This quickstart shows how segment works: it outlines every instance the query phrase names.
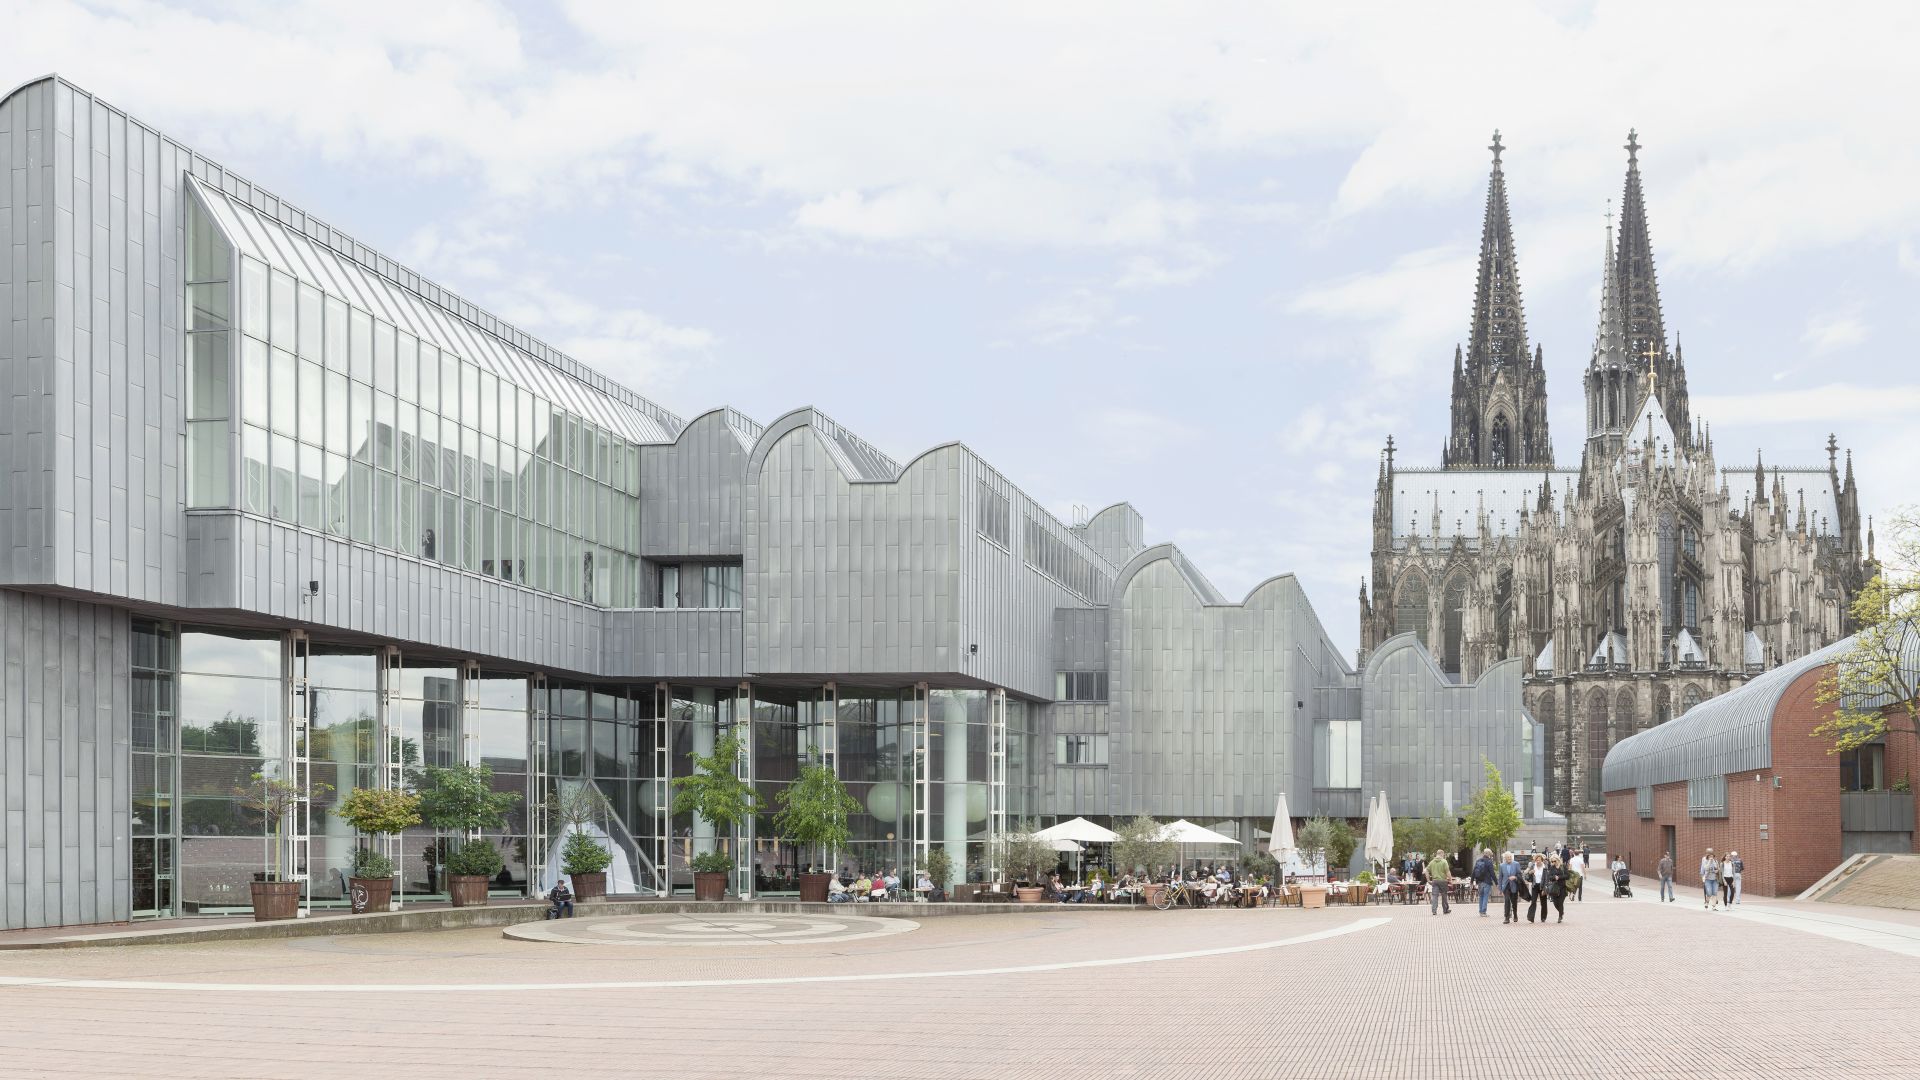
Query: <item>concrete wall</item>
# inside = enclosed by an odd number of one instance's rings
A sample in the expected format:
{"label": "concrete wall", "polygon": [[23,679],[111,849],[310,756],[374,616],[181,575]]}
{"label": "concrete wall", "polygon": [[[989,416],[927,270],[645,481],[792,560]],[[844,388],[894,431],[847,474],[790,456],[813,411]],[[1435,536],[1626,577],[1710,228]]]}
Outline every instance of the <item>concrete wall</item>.
{"label": "concrete wall", "polygon": [[1521,781],[1530,795],[1539,775],[1536,760],[1545,733],[1521,709],[1522,660],[1507,660],[1488,668],[1474,684],[1453,684],[1410,633],[1387,640],[1370,658],[1363,672],[1362,716],[1365,726],[1362,755],[1363,788],[1367,793],[1388,790],[1391,811],[1397,816],[1432,816],[1447,813],[1446,784],[1452,784],[1452,809],[1456,814],[1485,779],[1483,756],[1499,769],[1506,789]]}
{"label": "concrete wall", "polygon": [[0,588],[0,929],[126,920],[130,914],[130,620],[122,610]]}

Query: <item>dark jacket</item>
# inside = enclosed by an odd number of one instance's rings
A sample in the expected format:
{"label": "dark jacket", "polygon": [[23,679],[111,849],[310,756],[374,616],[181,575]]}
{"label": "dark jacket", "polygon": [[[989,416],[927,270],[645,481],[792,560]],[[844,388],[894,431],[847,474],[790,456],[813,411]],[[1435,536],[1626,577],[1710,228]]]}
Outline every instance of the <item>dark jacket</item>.
{"label": "dark jacket", "polygon": [[1482,855],[1473,865],[1472,878],[1476,883],[1492,883],[1495,879],[1495,865],[1490,857]]}
{"label": "dark jacket", "polygon": [[1503,893],[1524,894],[1524,888],[1521,879],[1521,864],[1510,860],[1499,867],[1499,885]]}
{"label": "dark jacket", "polygon": [[1568,889],[1568,872],[1564,866],[1549,866],[1546,876],[1546,887],[1548,896],[1557,898],[1566,896]]}

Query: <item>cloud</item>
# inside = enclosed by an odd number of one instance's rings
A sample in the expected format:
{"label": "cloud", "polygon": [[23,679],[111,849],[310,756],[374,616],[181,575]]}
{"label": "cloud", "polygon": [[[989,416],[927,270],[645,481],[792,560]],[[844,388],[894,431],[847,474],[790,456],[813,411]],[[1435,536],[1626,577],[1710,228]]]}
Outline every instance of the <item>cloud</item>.
{"label": "cloud", "polygon": [[1383,270],[1351,274],[1326,284],[1309,287],[1286,300],[1287,311],[1356,326],[1344,347],[1334,342],[1323,343],[1323,352],[1345,352],[1347,360],[1358,360],[1378,378],[1401,378],[1421,368],[1432,368],[1444,362],[1440,344],[1463,331],[1470,306],[1461,294],[1462,283],[1471,282],[1475,259],[1473,252],[1459,247],[1434,247],[1399,255]]}
{"label": "cloud", "polygon": [[1224,261],[1223,256],[1204,247],[1190,246],[1169,256],[1161,256],[1142,254],[1130,256],[1124,261],[1122,275],[1113,283],[1116,289],[1149,289],[1187,285],[1203,279]]}
{"label": "cloud", "polygon": [[1869,327],[1861,317],[1862,305],[1854,304],[1840,310],[1822,313],[1814,316],[1809,320],[1801,339],[1816,356],[1857,345],[1865,341],[1869,334]]}
{"label": "cloud", "polygon": [[1118,315],[1115,301],[1109,294],[1081,286],[1031,309],[1020,320],[1026,337],[1035,344],[1053,346],[1106,330],[1124,327],[1135,323],[1136,317]]}
{"label": "cloud", "polygon": [[1778,391],[1728,395],[1695,395],[1692,400],[1694,413],[1718,425],[1755,424],[1785,424],[1828,421],[1906,419],[1920,413],[1920,385],[1863,386],[1844,383],[1833,383],[1814,387]]}

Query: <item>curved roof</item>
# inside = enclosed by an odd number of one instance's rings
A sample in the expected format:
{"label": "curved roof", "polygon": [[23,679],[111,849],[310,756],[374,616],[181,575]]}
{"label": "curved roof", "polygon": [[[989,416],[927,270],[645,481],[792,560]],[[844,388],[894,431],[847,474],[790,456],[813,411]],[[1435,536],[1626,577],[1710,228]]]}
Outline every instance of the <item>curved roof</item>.
{"label": "curved roof", "polygon": [[1771,765],[1771,735],[1774,713],[1790,685],[1800,676],[1831,661],[1853,644],[1853,638],[1847,638],[1761,674],[1740,688],[1701,703],[1679,717],[1624,739],[1607,754],[1602,771],[1602,789],[1612,791],[1767,768]]}

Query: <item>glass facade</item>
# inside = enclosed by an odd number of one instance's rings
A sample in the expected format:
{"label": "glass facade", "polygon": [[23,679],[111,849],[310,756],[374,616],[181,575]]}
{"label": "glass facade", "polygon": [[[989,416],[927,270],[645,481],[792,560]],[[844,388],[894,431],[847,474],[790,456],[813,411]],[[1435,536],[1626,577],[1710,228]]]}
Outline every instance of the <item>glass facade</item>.
{"label": "glass facade", "polygon": [[132,912],[135,918],[173,915],[175,911],[176,818],[175,793],[178,740],[176,735],[174,702],[177,691],[176,639],[170,627],[137,619],[131,633],[131,800]]}
{"label": "glass facade", "polygon": [[470,360],[249,257],[239,259],[240,326],[237,337],[224,327],[226,280],[208,284],[207,336],[194,332],[193,402],[189,436],[192,506],[232,506],[228,342],[238,347],[239,508],[304,528],[605,607],[641,606],[638,544],[638,445],[520,387]]}
{"label": "glass facade", "polygon": [[255,774],[283,775],[289,698],[285,688],[286,658],[282,636],[186,629],[178,634],[179,908],[183,914],[219,914],[251,910],[250,881],[273,865],[273,854],[263,814],[245,804],[245,790]]}

